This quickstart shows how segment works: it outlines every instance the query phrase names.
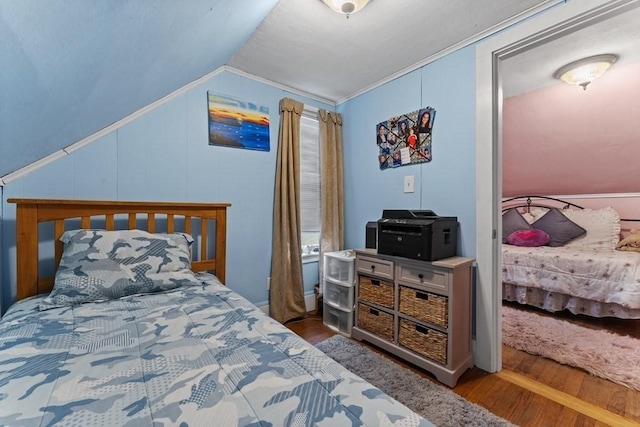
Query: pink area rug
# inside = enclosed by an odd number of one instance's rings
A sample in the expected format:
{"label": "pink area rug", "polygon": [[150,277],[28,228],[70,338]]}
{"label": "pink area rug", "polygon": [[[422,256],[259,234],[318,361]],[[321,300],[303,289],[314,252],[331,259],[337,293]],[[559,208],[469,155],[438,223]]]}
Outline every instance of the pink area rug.
{"label": "pink area rug", "polygon": [[560,363],[583,369],[591,374],[631,388],[640,391],[640,340],[627,336],[623,336],[606,331],[587,328],[567,321],[537,314],[536,313],[503,306],[503,343],[513,348],[554,360]]}

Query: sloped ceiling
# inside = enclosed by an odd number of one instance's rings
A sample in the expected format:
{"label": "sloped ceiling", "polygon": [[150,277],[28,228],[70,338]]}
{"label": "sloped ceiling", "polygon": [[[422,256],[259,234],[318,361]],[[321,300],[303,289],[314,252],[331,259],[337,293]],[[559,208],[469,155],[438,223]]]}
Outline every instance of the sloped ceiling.
{"label": "sloped ceiling", "polygon": [[247,40],[274,6],[278,0],[128,0],[73,0],[57,1],[35,0],[3,0],[0,4],[0,61],[2,65],[0,96],[0,176],[31,163],[94,133],[224,65]]}
{"label": "sloped ceiling", "polygon": [[562,1],[558,0],[374,0],[362,11],[348,19],[331,11],[319,0],[75,0],[56,1],[36,0],[1,0],[0,12],[0,177],[30,164],[95,133],[224,65],[228,65],[242,72],[277,83],[326,100],[339,101],[404,72],[467,41],[477,39]]}

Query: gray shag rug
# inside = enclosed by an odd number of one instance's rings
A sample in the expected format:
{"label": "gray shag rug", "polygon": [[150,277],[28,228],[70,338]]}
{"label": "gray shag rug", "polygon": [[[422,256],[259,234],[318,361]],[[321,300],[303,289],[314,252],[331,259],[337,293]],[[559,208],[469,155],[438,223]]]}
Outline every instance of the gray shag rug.
{"label": "gray shag rug", "polygon": [[333,359],[357,375],[375,386],[437,426],[513,426],[508,422],[480,406],[469,402],[444,386],[435,383],[381,355],[359,344],[355,341],[340,335],[335,335],[317,344],[316,347]]}

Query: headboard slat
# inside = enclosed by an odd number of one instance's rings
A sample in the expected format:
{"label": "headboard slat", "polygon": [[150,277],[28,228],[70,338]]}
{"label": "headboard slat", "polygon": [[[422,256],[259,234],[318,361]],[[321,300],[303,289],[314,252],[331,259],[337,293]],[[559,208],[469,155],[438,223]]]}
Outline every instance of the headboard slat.
{"label": "headboard slat", "polygon": [[167,232],[169,233],[173,233],[175,230],[175,222],[174,215],[172,214],[168,214],[167,217]]}
{"label": "headboard slat", "polygon": [[[208,252],[207,251],[207,239],[202,238],[201,243],[201,254],[199,259],[204,260],[206,260]],[[208,236],[208,232],[207,221],[205,218],[201,219],[201,235],[204,236]]]}
{"label": "headboard slat", "polygon": [[218,269],[215,260],[208,260],[206,261],[193,261],[192,264],[192,269],[197,269],[203,271],[219,270]]}
{"label": "headboard slat", "polygon": [[50,292],[53,288],[54,282],[54,278],[52,277],[47,277],[38,280],[38,285],[37,283],[39,293],[46,292]]}
{"label": "headboard slat", "polygon": [[226,211],[219,211],[216,217],[215,259],[221,261],[216,266],[216,274],[219,278],[220,273],[224,278],[226,274],[226,257],[226,240],[227,218]]}
{"label": "headboard slat", "polygon": [[[41,277],[39,271],[39,258],[38,246],[41,240],[39,236],[39,223],[53,221],[55,267],[59,264],[63,250],[63,244],[58,240],[65,230],[65,220],[80,218],[81,228],[90,228],[92,217],[104,218],[106,230],[114,230],[123,226],[116,221],[116,215],[127,215],[127,229],[137,229],[137,214],[146,214],[148,219],[147,227],[150,232],[156,231],[156,215],[167,216],[167,232],[182,231],[192,235],[192,218],[201,220],[200,235],[194,237],[202,242],[199,260],[192,261],[192,271],[214,271],[219,280],[224,284],[226,279],[226,228],[228,203],[164,202],[147,202],[80,200],[26,199],[11,198],[6,201],[16,204],[17,299],[21,299],[44,292],[50,291],[53,285],[53,277]],[[215,220],[215,257],[209,259],[208,250],[213,243],[209,241],[207,220]],[[179,231],[175,216],[184,218],[184,225]]]}
{"label": "headboard slat", "polygon": [[[21,299],[38,293],[38,233],[37,207],[25,205],[18,205],[17,210],[17,218],[20,218],[16,225],[16,243],[17,259],[21,259],[23,262],[18,262],[17,271],[18,288],[17,289],[17,298]],[[36,232],[32,232],[35,228]]]}
{"label": "headboard slat", "polygon": [[114,214],[107,214],[105,220],[105,228],[110,231],[116,230],[115,229],[115,218]]}
{"label": "headboard slat", "polygon": [[55,266],[59,265],[62,255],[64,247],[63,242],[59,240],[65,230],[64,220],[61,219],[54,221],[54,230],[55,252]]}
{"label": "headboard slat", "polygon": [[153,213],[148,213],[147,216],[147,231],[150,233],[155,233],[156,228],[155,225],[155,214]]}

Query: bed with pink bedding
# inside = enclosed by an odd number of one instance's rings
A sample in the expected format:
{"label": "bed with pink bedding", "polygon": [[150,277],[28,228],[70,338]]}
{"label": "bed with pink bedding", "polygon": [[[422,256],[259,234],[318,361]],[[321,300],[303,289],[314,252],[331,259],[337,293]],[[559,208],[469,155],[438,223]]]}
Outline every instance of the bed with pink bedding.
{"label": "bed with pink bedding", "polygon": [[533,203],[528,195],[524,204],[512,199],[503,202],[502,284],[504,300],[530,305],[552,312],[568,310],[575,314],[583,314],[596,317],[640,318],[640,252],[635,251],[633,244],[621,244],[620,231],[620,217],[613,208],[585,209],[563,202],[559,205]]}

